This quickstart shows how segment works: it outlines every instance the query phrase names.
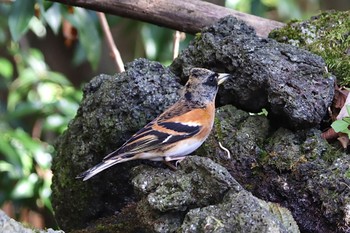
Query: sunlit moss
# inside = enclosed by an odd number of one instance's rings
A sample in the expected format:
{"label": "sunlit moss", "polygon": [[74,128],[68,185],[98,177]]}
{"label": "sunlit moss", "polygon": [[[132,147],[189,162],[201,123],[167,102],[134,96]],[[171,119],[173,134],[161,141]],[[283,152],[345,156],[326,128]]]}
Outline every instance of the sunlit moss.
{"label": "sunlit moss", "polygon": [[273,38],[280,42],[287,43],[306,49],[322,57],[326,63],[329,71],[335,74],[340,84],[348,86],[350,85],[350,11],[342,12],[328,11],[314,17],[307,21],[293,21],[289,23],[285,27],[278,30],[275,30],[270,33],[269,37]]}
{"label": "sunlit moss", "polygon": [[195,34],[195,40],[200,40],[202,35],[200,32],[199,32]]}

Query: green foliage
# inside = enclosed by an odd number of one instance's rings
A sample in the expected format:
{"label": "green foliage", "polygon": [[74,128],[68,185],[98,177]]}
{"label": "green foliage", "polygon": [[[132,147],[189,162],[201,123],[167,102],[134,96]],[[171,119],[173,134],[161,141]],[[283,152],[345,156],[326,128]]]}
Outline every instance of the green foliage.
{"label": "green foliage", "polygon": [[34,14],[34,8],[35,0],[27,0],[25,1],[15,1],[13,4],[9,15],[8,24],[12,37],[14,41],[18,41],[27,31],[29,29],[30,21],[32,18]]}
{"label": "green foliage", "polygon": [[[46,6],[40,1],[27,1],[16,1],[11,5],[0,5],[0,32],[0,44],[4,51],[0,59],[0,179],[0,207],[7,201],[11,201],[18,208],[25,207],[36,210],[45,209],[52,211],[50,198],[51,192],[51,162],[54,151],[52,144],[55,138],[65,130],[69,121],[76,113],[82,95],[81,91],[75,89],[69,80],[61,74],[50,70],[44,59],[43,55],[39,50],[24,46],[20,42],[29,29],[37,35],[43,32],[45,21],[43,17],[38,18],[34,14],[37,5],[42,13],[47,8],[56,15],[59,5],[55,4]],[[49,19],[51,27],[57,27],[54,21]],[[51,16],[45,13],[48,20]]]}
{"label": "green foliage", "polygon": [[146,55],[149,59],[153,60],[162,61],[168,65],[172,62],[172,46],[173,30],[161,28],[155,25],[143,24],[141,28],[141,33],[143,42],[145,45],[145,49]]}
{"label": "green foliage", "polygon": [[[289,20],[295,18],[299,19],[308,17],[312,12],[305,11],[303,12],[297,0],[285,0],[281,1],[277,0],[225,0],[225,6],[242,12],[245,12],[264,17],[271,18],[270,14],[277,14],[280,20]],[[316,9],[318,5],[318,1],[310,0],[304,2],[305,5],[312,5]]]}
{"label": "green foliage", "polygon": [[331,125],[331,126],[334,130],[334,131],[338,133],[339,132],[346,133],[350,139],[350,132],[349,128],[350,124],[350,105],[347,105],[346,108],[348,115],[347,117],[343,117],[342,119],[334,121]]}
{"label": "green foliage", "polygon": [[49,143],[52,137],[61,133],[65,130],[70,119],[75,115],[81,95],[62,74],[50,71],[43,59],[43,55],[37,50],[31,49],[27,52],[20,51],[18,44],[13,43],[9,49],[18,59],[15,68],[18,74],[17,78],[12,79],[14,69],[11,62],[3,58],[1,65],[4,69],[0,72],[2,83],[1,88],[8,92],[7,103],[1,100],[0,123],[0,168],[0,206],[6,201],[10,200],[20,206],[33,206],[29,203],[36,203],[37,208],[45,208],[52,210],[50,198],[51,190],[51,164],[53,148]]}
{"label": "green foliage", "polygon": [[98,22],[95,12],[76,7],[74,11],[70,11],[69,8],[60,4],[56,3],[43,2],[42,0],[31,0],[21,1],[15,1],[11,6],[0,5],[0,10],[4,12],[6,17],[8,17],[8,27],[10,31],[12,40],[18,42],[27,31],[30,30],[36,35],[43,38],[46,34],[46,26],[49,26],[56,35],[62,26],[63,18],[72,24],[77,30],[79,34],[79,38],[77,47],[80,52],[75,54],[80,56],[74,60],[79,64],[87,59],[95,70],[99,63],[101,52],[101,34],[98,29]]}
{"label": "green foliage", "polygon": [[[83,57],[84,59],[86,55],[86,57],[94,69],[96,69],[100,59],[101,43],[101,37],[97,29],[96,23],[97,21],[96,14],[81,8],[75,8],[74,15],[66,11],[63,12],[64,17],[78,30],[79,40],[83,49]],[[78,61],[83,59],[76,59]]]}
{"label": "green foliage", "polygon": [[47,9],[44,13],[44,17],[47,23],[55,34],[57,35],[59,31],[61,24],[62,19],[61,8],[59,3],[53,3],[51,7]]}

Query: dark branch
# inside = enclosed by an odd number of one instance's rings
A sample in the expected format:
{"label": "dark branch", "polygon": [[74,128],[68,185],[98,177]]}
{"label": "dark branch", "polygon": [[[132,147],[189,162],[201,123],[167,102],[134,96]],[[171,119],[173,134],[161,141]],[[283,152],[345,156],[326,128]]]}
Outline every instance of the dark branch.
{"label": "dark branch", "polygon": [[175,0],[177,1],[161,0],[154,1],[144,0],[133,1],[127,0],[49,0],[69,5],[78,6],[93,10],[143,21],[170,28],[188,33],[194,34],[200,31],[203,27],[211,25],[223,17],[228,15],[232,15],[248,24],[254,28],[259,36],[266,37],[271,30],[284,26],[283,23],[243,13],[200,0]]}

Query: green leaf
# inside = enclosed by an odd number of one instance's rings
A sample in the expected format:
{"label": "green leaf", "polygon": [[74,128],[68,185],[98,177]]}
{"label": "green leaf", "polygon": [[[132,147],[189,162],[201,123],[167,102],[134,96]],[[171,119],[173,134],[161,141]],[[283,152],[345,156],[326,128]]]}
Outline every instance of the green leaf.
{"label": "green leaf", "polygon": [[12,164],[16,167],[20,167],[21,166],[21,162],[18,154],[11,144],[13,131],[3,131],[0,135],[0,151],[3,156],[5,156],[5,158],[8,162]]}
{"label": "green leaf", "polygon": [[340,120],[345,121],[349,126],[350,124],[350,117],[348,116],[346,117],[344,117]]}
{"label": "green leaf", "polygon": [[54,33],[55,34],[57,35],[59,31],[59,29],[61,25],[62,19],[62,15],[60,9],[60,4],[56,3],[53,3],[51,7],[45,12],[44,17],[50,27]]}
{"label": "green leaf", "polygon": [[336,132],[343,132],[347,130],[348,130],[348,128],[349,124],[346,122],[342,120],[338,120],[334,121],[331,125],[331,126],[335,131]]}
{"label": "green leaf", "polygon": [[8,172],[10,173],[14,171],[14,167],[13,164],[9,163],[5,161],[0,161],[0,172]]}
{"label": "green leaf", "polygon": [[35,0],[27,0],[23,1],[19,0],[17,0],[13,3],[12,8],[9,17],[8,21],[8,25],[10,30],[11,35],[14,41],[19,41],[19,40],[27,31],[29,27],[29,23],[34,14],[34,8]]}
{"label": "green leaf", "polygon": [[34,193],[35,183],[38,182],[38,178],[37,174],[31,173],[28,178],[21,179],[16,185],[11,194],[11,197],[14,199],[29,198],[34,196]]}
{"label": "green leaf", "polygon": [[26,141],[23,137],[27,136],[28,137],[24,131],[19,129],[16,129],[14,135],[13,133],[12,145],[18,154],[21,162],[21,166],[24,177],[25,176],[29,175],[33,167],[33,163],[32,154],[28,148],[31,146],[30,142]]}
{"label": "green leaf", "polygon": [[10,80],[12,78],[13,74],[13,68],[12,64],[8,60],[4,58],[0,58],[0,75],[2,76],[8,80]]}
{"label": "green leaf", "polygon": [[61,73],[49,71],[47,73],[47,77],[46,75],[45,80],[52,81],[50,82],[56,83],[65,87],[67,86],[67,87],[72,85],[70,81],[63,75]]}
{"label": "green leaf", "polygon": [[154,60],[162,61],[162,63],[166,63],[167,61],[172,62],[172,47],[173,31],[169,29],[165,29],[155,25],[147,24],[143,24],[141,31],[141,35],[143,40],[146,54],[147,58]]}
{"label": "green leaf", "polygon": [[346,109],[348,114],[349,117],[350,115],[350,105],[346,105]]}
{"label": "green leaf", "polygon": [[51,165],[52,158],[51,154],[45,151],[43,147],[39,148],[34,152],[34,158],[37,164],[42,168],[49,169]]}
{"label": "green leaf", "polygon": [[34,34],[38,37],[44,38],[42,37],[46,36],[46,29],[42,21],[36,17],[32,17],[29,23],[29,27]]}
{"label": "green leaf", "polygon": [[51,179],[45,179],[43,184],[39,189],[39,195],[41,200],[44,204],[49,210],[53,211],[53,210],[50,198],[52,192],[50,187],[51,187],[52,182]]}
{"label": "green leaf", "polygon": [[74,53],[73,59],[72,60],[73,64],[77,66],[78,65],[82,64],[85,60],[86,62],[86,57],[87,57],[86,53],[82,45],[80,44],[82,43],[78,43],[76,46]]}
{"label": "green leaf", "polygon": [[285,0],[283,1],[278,1],[277,7],[278,13],[281,17],[290,18],[294,18],[298,19],[302,18],[301,12],[297,5],[296,1],[294,0]]}
{"label": "green leaf", "polygon": [[101,40],[92,14],[89,14],[89,11],[81,8],[75,8],[74,14],[70,14],[66,13],[65,18],[76,28],[78,32],[79,40],[86,54],[87,59],[90,63],[94,70],[97,68],[100,57],[101,49]]}
{"label": "green leaf", "polygon": [[6,172],[8,174],[8,178],[13,179],[18,179],[23,176],[22,175],[21,168],[10,163],[5,161],[0,161],[0,173],[2,172]]}

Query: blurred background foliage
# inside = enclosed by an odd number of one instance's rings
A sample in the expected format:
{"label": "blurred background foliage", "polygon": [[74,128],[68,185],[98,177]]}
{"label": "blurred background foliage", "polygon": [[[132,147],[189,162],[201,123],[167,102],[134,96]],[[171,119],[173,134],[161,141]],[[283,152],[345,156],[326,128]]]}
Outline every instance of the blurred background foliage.
{"label": "blurred background foliage", "polygon": [[[66,129],[69,122],[75,115],[82,97],[82,85],[90,80],[95,75],[101,73],[113,74],[115,71],[95,13],[81,8],[75,8],[42,0],[0,0],[0,172],[0,206],[8,215],[37,227],[56,227],[50,200],[51,191],[50,187],[52,175],[50,168],[54,151],[53,146],[58,136]],[[146,57],[167,65],[171,63],[174,31],[149,24],[114,16],[107,16],[114,38],[125,63],[139,57]],[[304,0],[217,0],[211,2],[241,11],[280,21],[286,21],[293,18],[302,19],[318,13],[320,9],[349,9],[349,1]],[[187,35],[180,45],[180,50],[186,47],[193,36]]]}

